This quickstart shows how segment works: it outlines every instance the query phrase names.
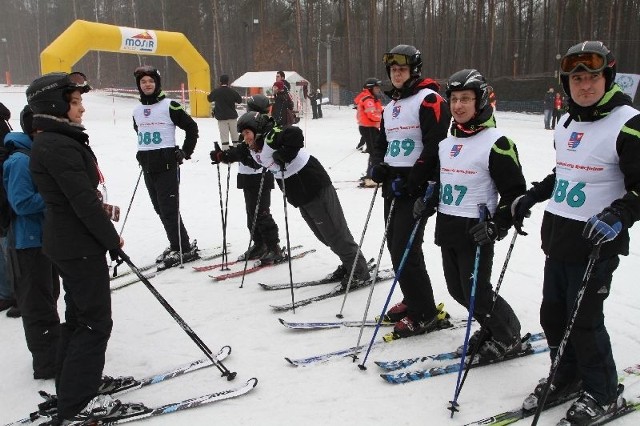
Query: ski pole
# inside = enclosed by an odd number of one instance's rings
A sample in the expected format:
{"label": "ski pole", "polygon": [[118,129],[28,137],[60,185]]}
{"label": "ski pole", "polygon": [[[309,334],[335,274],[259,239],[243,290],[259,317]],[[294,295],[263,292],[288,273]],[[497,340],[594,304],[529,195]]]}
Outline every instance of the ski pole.
{"label": "ski pole", "polygon": [[[227,245],[226,242],[226,223],[224,211],[222,192],[221,178],[220,167],[219,163],[216,163],[218,182],[219,196],[220,210],[222,226],[223,245],[222,252],[222,257],[221,270],[228,270],[228,268],[225,268],[224,260],[226,256]],[[218,142],[214,142],[214,144],[216,151],[221,150]]]}
{"label": "ski pole", "polygon": [[[361,324],[358,338],[356,347],[357,349],[360,345],[368,312],[371,302],[374,289],[377,279],[379,268],[381,258],[384,251],[386,241],[388,233],[388,229],[390,224],[395,204],[395,197],[391,203],[389,208],[389,212],[387,217],[385,229],[377,260],[373,278],[367,302],[363,316],[362,324]],[[382,316],[375,326],[379,328],[382,320]],[[357,358],[357,352],[352,355],[354,363]]]}
{"label": "ski pole", "polygon": [[[461,387],[461,378],[465,365],[465,361],[473,316],[475,304],[475,295],[477,284],[481,250],[481,246],[477,244],[476,249],[470,296],[467,323],[460,364],[458,371],[457,381],[453,400],[449,402],[452,404],[448,408],[451,412],[451,419],[457,410],[459,412],[457,401]],[[486,204],[478,203],[479,223],[484,222],[486,213]],[[471,358],[469,362],[470,364],[473,360]]]}
{"label": "ski pole", "polygon": [[254,210],[254,213],[248,246],[245,256],[244,266],[240,288],[243,288],[244,281],[246,273],[249,257],[249,252],[251,248],[251,244],[253,240],[257,221],[263,188],[265,176],[265,172],[266,174],[268,169],[264,168],[262,170],[260,183],[257,197],[256,206]]}
{"label": "ski pole", "polygon": [[180,264],[179,268],[182,269],[184,268],[183,261],[182,231],[182,223],[180,209],[180,164],[177,164],[176,170],[177,186],[176,200],[177,208],[177,221],[178,239],[180,250],[179,248],[180,260]]}
{"label": "ski pole", "polygon": [[290,283],[291,299],[293,314],[295,314],[295,301],[294,292],[292,271],[291,250],[289,228],[288,217],[287,204],[286,193],[285,174],[285,170],[283,165],[281,172],[282,176],[282,187],[283,199],[285,222],[285,226],[286,242],[288,263]]}
{"label": "ski pole", "polygon": [[123,252],[122,249],[117,249],[118,256],[123,260],[145,285],[172,317],[204,353],[209,359],[218,369],[222,373],[222,377],[227,377],[228,382],[232,380],[236,377],[237,373],[231,371],[225,367],[223,363],[215,358],[212,352],[191,328],[180,316],[162,295],[157,290],[133,263],[128,255]]}
{"label": "ski pole", "polygon": [[[408,239],[406,246],[393,282],[374,331],[365,356],[362,363],[357,366],[362,370],[366,370],[365,364],[369,355],[378,331],[381,325],[382,319],[390,302],[395,287],[404,268],[417,233],[423,218],[419,217],[415,222],[411,233]],[[423,201],[426,203],[433,194],[436,182],[430,181],[423,197]],[[390,215],[387,221],[390,221],[391,217]]]}
{"label": "ski pole", "polygon": [[541,400],[539,400],[535,415],[532,422],[532,426],[536,425],[538,421],[549,393],[551,384],[557,371],[559,364],[573,327],[585,292],[595,264],[599,258],[601,245],[598,242],[593,248],[589,256],[589,260],[584,274],[581,286],[577,294],[572,311],[572,313],[557,351],[556,355],[553,360],[549,376],[545,385]]}
{"label": "ski pole", "polygon": [[[375,189],[373,195],[363,229],[357,252],[352,265],[343,300],[340,311],[336,316],[338,318],[343,318],[343,311],[349,291],[350,287],[355,271],[356,266],[360,255],[363,242],[365,236],[372,212],[376,198],[377,193],[380,185],[378,183]],[[374,275],[374,281],[377,274],[379,259],[378,258],[378,262],[376,265],[376,275]]]}
{"label": "ski pole", "polygon": [[[495,308],[497,299],[504,277],[515,243],[518,233],[515,229],[505,260],[492,298],[492,305],[485,317],[485,324],[489,321]],[[470,355],[469,359],[473,360],[481,347],[481,344],[486,338],[487,331],[481,327],[478,343],[474,348]],[[458,394],[459,395],[465,382],[472,364],[468,363],[465,368],[464,374],[460,383]],[[531,335],[528,334],[525,340]]]}
{"label": "ski pole", "polygon": [[[231,165],[229,162],[227,170],[227,174],[226,189],[224,214],[225,232],[225,241],[226,239],[226,234],[228,219],[228,203],[230,183],[230,175],[231,171],[230,170]],[[222,260],[225,264],[227,271],[228,269],[228,252],[225,244],[224,255]]]}
{"label": "ski pole", "polygon": [[126,225],[128,217],[129,214],[140,182],[141,177],[143,172],[141,167],[141,169],[129,203],[122,225],[119,235],[121,237],[123,233],[125,225]]}
{"label": "ski pole", "polygon": [[335,163],[328,167],[328,169],[333,169],[331,168],[338,164],[345,160],[352,155],[357,152],[359,151],[357,150],[355,150],[353,151],[341,159],[335,162]]}

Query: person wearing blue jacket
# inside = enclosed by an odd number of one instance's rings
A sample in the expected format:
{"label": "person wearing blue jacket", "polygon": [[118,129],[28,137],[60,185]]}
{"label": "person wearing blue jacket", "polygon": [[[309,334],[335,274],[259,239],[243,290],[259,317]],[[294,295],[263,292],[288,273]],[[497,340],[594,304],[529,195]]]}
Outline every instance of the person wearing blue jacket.
{"label": "person wearing blue jacket", "polygon": [[45,204],[34,183],[29,168],[30,155],[32,140],[30,136],[32,129],[31,123],[33,114],[29,106],[25,106],[21,114],[21,124],[24,132],[10,132],[5,136],[4,143],[10,154],[3,164],[3,183],[9,203],[14,213],[7,237],[8,247],[8,260],[14,280],[17,305],[21,312],[27,346],[32,355],[34,379],[49,379],[55,377],[55,364],[60,322],[57,309],[57,301],[60,290],[59,279],[50,260],[42,251],[42,233],[44,218]]}

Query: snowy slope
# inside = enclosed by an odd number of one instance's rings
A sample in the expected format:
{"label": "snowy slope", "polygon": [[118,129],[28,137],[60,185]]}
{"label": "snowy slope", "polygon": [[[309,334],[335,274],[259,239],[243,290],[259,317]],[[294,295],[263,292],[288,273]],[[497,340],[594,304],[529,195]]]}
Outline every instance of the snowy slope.
{"label": "snowy slope", "polygon": [[[548,371],[549,359],[543,354],[472,371],[459,398],[461,411],[452,420],[446,407],[453,395],[456,377],[451,375],[404,385],[389,385],[380,378],[374,360],[413,357],[452,349],[462,342],[464,330],[440,332],[374,347],[367,362],[368,370],[363,372],[348,358],[313,367],[295,368],[285,363],[284,356],[302,357],[356,345],[359,328],[303,332],[286,330],[268,305],[290,302],[290,291],[265,292],[256,283],[288,281],[288,267],[278,266],[246,277],[244,288],[239,290],[240,279],[217,282],[187,266],[183,269],[168,270],[151,281],[214,353],[222,345],[231,345],[234,351],[224,364],[239,374],[235,383],[257,376],[259,386],[248,396],[207,407],[167,416],[148,422],[159,425],[227,424],[232,425],[365,425],[460,425],[518,405],[522,399]],[[114,330],[108,348],[105,374],[148,375],[204,356],[144,286],[139,283],[113,294]],[[301,121],[309,151],[319,159],[333,178],[355,240],[359,241],[374,189],[357,189],[354,182],[365,170],[366,156],[354,150],[359,138],[353,109],[326,106],[323,119]],[[130,116],[137,100],[110,97],[108,93],[92,92],[85,96],[85,124],[108,186],[109,202],[120,205],[124,216],[139,173],[135,159],[136,141]],[[201,135],[193,159],[182,167],[181,208],[186,227],[202,249],[222,244],[217,172],[208,155],[218,134],[215,119],[197,119]],[[500,293],[512,304],[526,331],[539,332],[538,310],[540,305],[543,260],[538,232],[544,206],[538,205],[525,227],[531,235],[519,237]],[[2,342],[0,380],[3,389],[0,404],[0,424],[26,415],[39,401],[37,389],[54,390],[52,381],[36,381],[31,378],[30,356],[25,345],[21,322],[0,315]],[[640,338],[635,327],[639,318],[640,294],[637,290],[640,230],[632,229],[632,255],[623,259],[614,279],[613,292],[605,308],[618,367],[640,362]],[[542,116],[497,112],[497,123],[518,145],[527,181],[542,179],[554,164],[551,132],[543,129]],[[148,264],[167,246],[166,237],[141,182],[124,232],[125,250],[138,265]],[[164,384],[122,396],[122,400],[137,400],[156,405],[229,387],[213,367]],[[322,277],[338,265],[338,258],[316,240],[296,209],[287,206],[291,244],[317,249],[317,253],[293,263],[294,280]],[[244,204],[241,192],[235,188],[235,167],[231,167],[228,234],[232,260],[246,249],[249,236],[245,224]],[[428,223],[424,247],[436,297],[455,318],[466,318],[466,311],[448,296],[441,271],[439,251],[432,241],[433,220]],[[334,320],[343,298],[335,298],[279,315],[290,320]],[[378,197],[363,247],[366,258],[377,257],[383,232],[382,202]],[[24,87],[0,88],[0,100],[13,111],[12,126],[19,129],[18,115],[25,101]],[[362,289],[349,295],[343,312],[346,319],[361,320],[370,291]],[[280,227],[282,243],[286,242],[282,193],[277,189],[272,192],[272,212]],[[392,281],[376,285],[368,317],[380,313]],[[497,245],[493,277],[498,278],[510,238]],[[295,290],[296,300],[319,293],[325,289],[310,288]],[[553,425],[562,415],[562,409],[542,418],[539,425]],[[620,420],[617,424],[640,424],[640,414]],[[223,194],[226,186],[227,166],[221,166]],[[373,329],[366,329],[361,342],[368,343]],[[640,386],[628,389],[628,395],[640,395]],[[381,265],[391,265],[386,250]],[[397,288],[391,303],[402,298]]]}

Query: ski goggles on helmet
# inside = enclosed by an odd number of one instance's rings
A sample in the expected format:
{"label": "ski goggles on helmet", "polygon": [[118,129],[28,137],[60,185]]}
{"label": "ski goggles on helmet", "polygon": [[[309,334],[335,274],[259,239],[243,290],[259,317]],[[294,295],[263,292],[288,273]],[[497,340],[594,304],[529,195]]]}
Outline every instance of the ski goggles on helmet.
{"label": "ski goggles on helmet", "polygon": [[71,84],[68,86],[74,89],[78,88],[83,90],[83,94],[91,90],[91,86],[89,86],[86,75],[81,72],[70,72],[67,76]]}
{"label": "ski goggles on helmet", "polygon": [[581,67],[584,71],[591,72],[601,72],[607,65],[605,57],[598,53],[590,52],[582,52],[580,53],[570,55],[563,58],[560,65],[561,72],[564,74],[569,74],[578,71]]}
{"label": "ski goggles on helmet", "polygon": [[406,65],[410,65],[410,57],[406,55],[397,53],[385,53],[383,57],[383,63],[388,66],[395,65],[393,64],[402,66]]}
{"label": "ski goggles on helmet", "polygon": [[134,71],[134,75],[136,78],[140,78],[144,76],[155,75],[159,75],[159,71],[155,68],[153,66],[145,65],[146,66],[141,66],[137,67]]}

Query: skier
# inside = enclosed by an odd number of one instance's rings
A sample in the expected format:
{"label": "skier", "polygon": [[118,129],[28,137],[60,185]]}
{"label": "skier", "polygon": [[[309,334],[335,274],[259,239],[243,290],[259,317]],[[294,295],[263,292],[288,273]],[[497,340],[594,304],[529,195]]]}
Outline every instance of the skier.
{"label": "skier", "polygon": [[[413,208],[416,199],[423,196],[428,181],[436,179],[438,172],[438,143],[446,137],[450,115],[443,98],[437,93],[439,86],[434,80],[421,77],[422,62],[421,53],[414,46],[398,45],[382,57],[393,86],[387,94],[392,101],[384,108],[379,137],[373,145],[371,156],[372,167],[369,174],[374,182],[383,183],[384,210],[385,218],[391,221],[388,229],[387,244],[396,274],[414,225]],[[407,337],[438,329],[447,314],[437,309],[429,276],[426,270],[422,248],[425,220],[418,230],[401,275],[398,279],[403,295],[403,300],[389,309],[385,316],[388,320],[396,322],[393,333],[399,337]],[[395,198],[394,211],[389,219],[391,202]]]}
{"label": "skier", "polygon": [[31,150],[30,169],[35,183],[46,205],[43,239],[43,251],[54,263],[63,280],[66,306],[65,314],[66,322],[61,325],[56,378],[57,406],[58,417],[48,424],[65,424],[69,422],[101,418],[117,411],[120,403],[108,396],[97,394],[105,361],[105,352],[112,328],[109,270],[105,256],[106,252],[115,253],[124,244],[104,210],[97,187],[103,178],[95,155],[91,149],[82,122],[83,112],[82,95],[90,90],[85,75],[76,72],[70,73],[51,73],[35,79],[26,90],[28,104],[33,112],[33,128],[36,132]]}
{"label": "skier", "polygon": [[[274,178],[272,173],[262,173],[263,167],[255,162],[251,156],[247,143],[240,142],[222,155],[222,150],[216,149],[210,153],[212,164],[238,162],[237,187],[243,190],[246,210],[247,226],[250,232],[255,220],[255,228],[252,237],[253,243],[245,253],[240,256],[238,260],[248,260],[260,259],[262,264],[279,262],[284,259],[279,243],[278,228],[270,212],[271,198],[271,191],[274,186]],[[250,97],[247,101],[247,111],[255,111],[261,114],[267,114],[270,106],[269,100],[266,96],[258,94]],[[260,188],[260,183],[263,178],[261,197],[258,201],[258,195]],[[260,205],[257,218],[254,218],[257,203]]]}
{"label": "skier", "polygon": [[[200,258],[195,240],[191,244],[180,214],[179,196],[180,166],[184,160],[190,159],[195,148],[198,136],[198,128],[196,122],[189,116],[178,102],[167,99],[161,88],[161,78],[158,70],[150,66],[142,66],[133,71],[140,96],[140,104],[133,110],[133,126],[138,136],[138,151],[136,157],[144,173],[144,179],[153,207],[161,220],[170,244],[156,260],[157,263],[164,263],[165,268]],[[184,130],[186,134],[182,148],[176,147],[175,126]]]}
{"label": "skier", "polygon": [[[247,112],[238,119],[238,130],[242,135],[255,162],[268,169],[275,177],[281,189],[285,187],[286,200],[294,207],[298,207],[303,218],[318,239],[332,250],[341,259],[341,265],[329,276],[339,281],[345,287],[348,281],[352,265],[356,262],[352,284],[354,288],[364,284],[370,277],[367,263],[354,240],[346,222],[337,194],[325,169],[315,157],[310,155],[304,148],[304,137],[300,128],[294,126],[285,128],[278,127],[272,118],[258,112]],[[225,155],[219,151],[218,156]]]}
{"label": "skier", "polygon": [[377,138],[379,134],[380,123],[383,109],[382,102],[380,101],[381,87],[382,82],[376,78],[368,78],[363,86],[363,90],[353,99],[357,109],[357,120],[362,141],[366,144],[366,150],[370,155],[362,186],[367,187],[375,187],[376,183],[372,181],[368,175],[368,171],[371,166],[371,157],[372,145]]}
{"label": "skier", "polygon": [[[512,222],[510,207],[512,202],[527,190],[515,144],[497,129],[492,107],[489,101],[489,90],[485,79],[476,69],[465,69],[455,73],[449,78],[446,88],[446,94],[453,119],[449,137],[440,142],[439,148],[441,197],[438,205],[435,232],[435,243],[441,247],[443,270],[449,293],[461,305],[469,307],[471,287],[470,278],[474,269],[476,244],[481,245],[480,260],[476,282],[474,317],[482,327],[469,339],[469,353],[479,346],[478,354],[485,360],[500,359],[512,352],[520,349],[520,322],[510,306],[501,296],[497,296],[495,306],[492,311],[494,293],[490,282],[494,251],[494,242],[505,237]],[[416,216],[434,214],[433,202],[423,211],[422,199],[417,199]],[[491,216],[482,223],[478,223],[478,203],[486,204]]]}
{"label": "skier", "polygon": [[24,133],[18,132],[11,132],[6,135],[4,145],[11,154],[3,163],[3,184],[13,213],[8,236],[7,254],[18,307],[21,313],[27,347],[32,354],[33,379],[50,379],[55,377],[55,367],[60,321],[57,308],[57,302],[60,292],[59,278],[50,260],[42,251],[42,230],[44,222],[45,203],[34,184],[29,168],[30,154],[34,132],[32,124],[33,113],[27,104],[21,113],[20,122]]}
{"label": "skier", "polygon": [[[561,61],[561,83],[568,98],[568,113],[562,116],[554,133],[554,144],[556,148],[556,166],[551,174],[515,201],[512,206],[515,226],[520,227],[529,209],[536,203],[548,200],[541,227],[542,248],[546,256],[540,320],[551,351],[551,360],[555,358],[570,318],[575,315],[575,322],[561,358],[546,401],[550,402],[579,389],[583,392],[566,413],[566,422],[573,425],[589,424],[617,410],[623,403],[609,336],[604,323],[603,305],[610,292],[613,273],[619,265],[619,255],[629,255],[629,229],[640,216],[640,112],[632,107],[631,100],[615,82],[616,61],[612,52],[600,41],[585,41],[569,48]],[[545,378],[525,402],[525,408],[535,408],[546,384]],[[587,265],[596,245],[601,247],[587,283],[583,282]],[[587,284],[579,309],[575,313],[573,308],[579,290]]]}

